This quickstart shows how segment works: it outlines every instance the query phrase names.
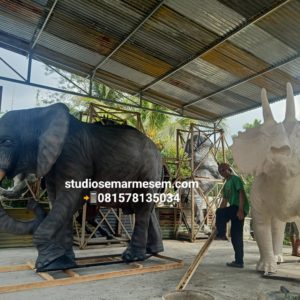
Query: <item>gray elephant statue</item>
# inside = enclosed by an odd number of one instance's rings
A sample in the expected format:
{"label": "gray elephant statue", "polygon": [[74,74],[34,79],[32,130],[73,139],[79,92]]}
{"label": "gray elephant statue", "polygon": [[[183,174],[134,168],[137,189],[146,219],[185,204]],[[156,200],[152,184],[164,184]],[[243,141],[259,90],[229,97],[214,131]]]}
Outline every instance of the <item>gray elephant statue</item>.
{"label": "gray elephant statue", "polygon": [[[158,221],[155,214],[153,201],[145,201],[145,195],[152,195],[160,189],[150,184],[137,188],[132,186],[112,189],[100,186],[92,189],[84,188],[82,182],[88,181],[97,182],[160,182],[162,178],[162,158],[154,143],[143,134],[134,128],[125,125],[115,126],[100,126],[96,124],[83,123],[70,115],[68,109],[64,104],[59,103],[46,107],[12,111],[5,114],[0,120],[0,180],[6,176],[10,178],[22,173],[32,173],[45,178],[49,201],[52,205],[52,209],[37,228],[37,219],[30,222],[24,222],[20,233],[32,232],[34,227],[33,241],[38,251],[36,266],[37,272],[66,269],[76,267],[75,256],[72,248],[73,244],[72,216],[83,204],[90,190],[95,191],[102,195],[117,195],[108,203],[102,203],[101,206],[117,207],[131,213],[135,213],[135,224],[131,240],[122,257],[126,261],[142,260],[153,254],[163,251],[162,238]],[[20,222],[11,222],[2,225],[4,230],[8,232],[18,232]],[[131,195],[138,194],[138,201],[119,199],[120,192]],[[69,188],[66,182],[74,184]]]}
{"label": "gray elephant statue", "polygon": [[[217,183],[210,179],[221,179],[221,176],[218,171],[218,165],[216,160],[214,156],[211,151],[213,144],[209,138],[200,132],[193,136],[194,156],[194,176],[198,178],[203,178],[199,181],[201,190],[205,196],[207,195],[215,185]],[[204,217],[203,211],[203,207],[205,200],[201,194],[195,191],[194,197],[195,201],[195,212],[196,210],[195,222],[199,225],[203,223]],[[186,202],[191,200],[191,190],[187,188],[182,190],[182,200]],[[185,152],[190,157],[192,156],[191,141],[190,138],[186,143]],[[207,225],[203,224],[201,228],[205,234],[211,234],[211,229]]]}

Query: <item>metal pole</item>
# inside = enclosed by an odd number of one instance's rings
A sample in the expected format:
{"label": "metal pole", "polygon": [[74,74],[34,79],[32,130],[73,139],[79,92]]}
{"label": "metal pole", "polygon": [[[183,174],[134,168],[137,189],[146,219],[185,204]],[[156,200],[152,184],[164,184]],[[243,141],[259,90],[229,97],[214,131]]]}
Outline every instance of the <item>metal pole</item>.
{"label": "metal pole", "polygon": [[29,53],[28,58],[28,62],[27,73],[27,77],[26,82],[27,84],[31,83],[31,77],[32,61],[32,57],[31,53]]}
{"label": "metal pole", "polygon": [[35,39],[32,43],[31,50],[33,50],[37,43],[44,29],[47,24],[52,13],[58,1],[59,0],[55,0],[46,18],[44,22]]}
{"label": "metal pole", "polygon": [[0,86],[0,113],[2,110],[2,98],[3,90],[3,86]]}
{"label": "metal pole", "polygon": [[14,68],[7,62],[2,58],[0,56],[0,60],[8,67],[15,73],[25,81],[27,79],[24,77]]}
{"label": "metal pole", "polygon": [[225,148],[224,141],[224,131],[221,131],[221,138],[222,150],[223,162],[226,162]]}
{"label": "metal pole", "polygon": [[[194,240],[194,219],[195,211],[194,207],[195,203],[195,198],[194,189],[195,188],[191,187],[191,237],[190,239],[192,243]],[[194,127],[193,123],[190,127],[191,133],[191,143],[190,141],[191,149],[191,178],[193,182],[194,180]]]}

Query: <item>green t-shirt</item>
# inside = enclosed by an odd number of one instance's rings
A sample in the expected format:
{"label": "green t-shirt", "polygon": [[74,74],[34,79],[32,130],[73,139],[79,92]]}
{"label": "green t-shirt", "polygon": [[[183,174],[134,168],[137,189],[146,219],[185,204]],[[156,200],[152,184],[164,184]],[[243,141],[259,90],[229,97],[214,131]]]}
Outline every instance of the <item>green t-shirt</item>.
{"label": "green t-shirt", "polygon": [[[240,190],[244,190],[244,186],[243,182],[239,177],[235,175],[231,175],[231,177],[227,180],[226,180],[223,191],[223,197],[229,202],[230,206],[234,205],[239,207],[239,192]],[[249,202],[245,194],[245,198],[244,209],[245,214],[248,214],[249,210]]]}

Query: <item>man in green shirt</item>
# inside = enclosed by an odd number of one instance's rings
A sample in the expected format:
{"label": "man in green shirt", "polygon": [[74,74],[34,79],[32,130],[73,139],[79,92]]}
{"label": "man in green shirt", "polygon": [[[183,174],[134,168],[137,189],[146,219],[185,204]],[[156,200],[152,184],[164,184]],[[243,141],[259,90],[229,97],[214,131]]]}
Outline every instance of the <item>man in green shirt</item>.
{"label": "man in green shirt", "polygon": [[249,210],[249,203],[246,197],[244,190],[243,183],[240,177],[233,175],[229,165],[225,163],[220,163],[218,169],[220,174],[224,177],[226,181],[223,190],[223,200],[220,206],[216,212],[216,222],[217,234],[216,239],[227,240],[226,233],[226,225],[228,221],[231,221],[231,239],[235,254],[235,259],[232,263],[227,263],[227,266],[241,268],[243,268],[244,264],[243,258],[244,254],[243,247],[243,235],[244,217],[248,214]]}

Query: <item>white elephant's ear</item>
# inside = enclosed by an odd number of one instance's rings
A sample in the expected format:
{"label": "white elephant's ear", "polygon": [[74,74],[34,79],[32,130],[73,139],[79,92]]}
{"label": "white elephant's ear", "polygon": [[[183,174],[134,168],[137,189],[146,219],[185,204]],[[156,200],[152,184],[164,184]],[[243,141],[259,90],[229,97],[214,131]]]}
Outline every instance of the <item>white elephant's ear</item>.
{"label": "white elephant's ear", "polygon": [[231,148],[234,161],[235,161],[240,171],[245,174],[255,175],[261,171],[260,168],[262,167],[265,156],[266,149],[265,149],[267,145],[265,145],[261,136],[260,128],[249,128],[244,132],[240,132],[237,137],[233,138],[233,144]]}
{"label": "white elephant's ear", "polygon": [[51,168],[61,153],[64,143],[69,127],[69,111],[67,107],[63,104],[58,103],[42,109],[40,116],[40,120],[41,124],[44,124],[42,133],[39,138],[38,152],[37,163],[37,176],[43,176],[48,173]]}

